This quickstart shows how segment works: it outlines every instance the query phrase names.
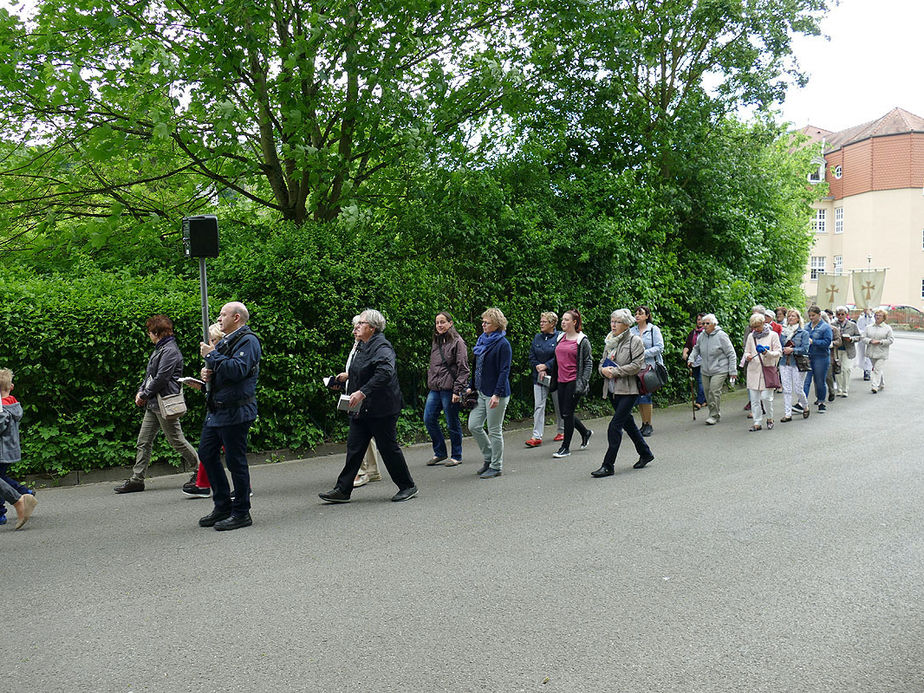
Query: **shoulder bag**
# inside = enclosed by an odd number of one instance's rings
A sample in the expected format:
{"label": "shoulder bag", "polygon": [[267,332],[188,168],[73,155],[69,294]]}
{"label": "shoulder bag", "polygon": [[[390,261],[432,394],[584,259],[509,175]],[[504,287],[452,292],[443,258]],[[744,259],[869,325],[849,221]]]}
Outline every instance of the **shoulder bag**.
{"label": "shoulder bag", "polygon": [[187,412],[187,407],[182,389],[178,394],[163,396],[157,393],[156,398],[158,404],[160,415],[165,419],[170,421],[178,419]]}
{"label": "shoulder bag", "polygon": [[[777,366],[768,366],[763,364],[761,355],[758,351],[757,356],[761,365],[765,388],[766,389],[776,389],[782,387],[780,375]],[[756,347],[756,339],[755,341],[755,349]]]}

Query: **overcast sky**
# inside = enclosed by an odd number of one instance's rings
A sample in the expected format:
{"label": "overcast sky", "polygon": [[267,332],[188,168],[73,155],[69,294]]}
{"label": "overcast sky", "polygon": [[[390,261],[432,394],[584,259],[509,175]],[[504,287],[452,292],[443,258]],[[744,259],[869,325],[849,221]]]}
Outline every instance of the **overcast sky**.
{"label": "overcast sky", "polygon": [[799,38],[794,43],[794,51],[802,68],[809,76],[809,84],[803,89],[792,89],[782,109],[782,118],[798,127],[808,124],[835,131],[877,119],[897,106],[924,118],[924,53],[921,49],[924,37],[924,0],[841,0],[821,24],[822,32],[830,38]]}

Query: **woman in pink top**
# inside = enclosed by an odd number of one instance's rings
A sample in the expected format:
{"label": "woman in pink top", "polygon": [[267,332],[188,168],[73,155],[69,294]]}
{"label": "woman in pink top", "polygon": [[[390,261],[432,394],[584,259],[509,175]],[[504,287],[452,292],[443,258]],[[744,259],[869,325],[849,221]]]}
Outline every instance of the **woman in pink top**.
{"label": "woman in pink top", "polygon": [[552,457],[561,458],[570,456],[570,444],[576,427],[581,436],[581,449],[586,449],[592,433],[575,415],[576,406],[581,397],[587,393],[592,367],[592,352],[589,340],[581,330],[583,320],[578,310],[569,310],[564,313],[561,320],[562,334],[555,348],[555,367],[552,386],[558,392],[560,411],[564,424],[564,439],[560,448]]}

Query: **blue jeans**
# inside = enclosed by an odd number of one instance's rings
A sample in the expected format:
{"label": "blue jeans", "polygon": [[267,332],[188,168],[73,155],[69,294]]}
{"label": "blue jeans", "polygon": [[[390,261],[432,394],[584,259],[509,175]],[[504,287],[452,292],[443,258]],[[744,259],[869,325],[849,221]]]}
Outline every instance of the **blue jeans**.
{"label": "blue jeans", "polygon": [[704,404],[707,402],[702,382],[701,370],[701,366],[694,366],[692,370],[697,386],[697,390],[696,403],[700,404]]}
{"label": "blue jeans", "polygon": [[804,384],[804,393],[808,397],[813,379],[815,384],[816,401],[825,402],[827,397],[827,393],[826,378],[830,360],[830,353],[826,353],[822,356],[809,355],[811,369],[806,374]]}
{"label": "blue jeans", "polygon": [[[205,469],[212,487],[214,507],[219,512],[230,512],[237,516],[247,514],[250,510],[250,481],[248,464],[246,455],[248,434],[252,421],[228,426],[203,426],[198,450],[199,458]],[[225,462],[232,479],[235,499],[231,501],[229,484],[222,465],[220,456],[222,446],[225,451]]]}
{"label": "blue jeans", "polygon": [[[30,489],[9,476],[8,471],[11,466],[11,463],[0,463],[0,479],[8,485],[15,493],[22,494],[30,493]],[[0,515],[5,515],[6,509],[3,501],[7,499],[0,495]],[[12,503],[13,501],[8,501]]]}
{"label": "blue jeans", "polygon": [[447,453],[445,439],[441,428],[439,419],[441,411],[445,412],[451,447],[451,457],[455,460],[462,460],[462,429],[459,417],[459,403],[452,403],[452,391],[448,390],[436,391],[431,390],[428,395],[425,406],[423,418],[426,429],[432,441],[433,452],[435,457],[445,457]]}
{"label": "blue jeans", "polygon": [[610,395],[609,398],[614,409],[614,415],[608,427],[608,448],[604,457],[603,466],[612,470],[621,444],[623,429],[633,442],[640,457],[647,459],[651,458],[652,454],[646,440],[641,434],[632,416],[632,410],[636,403],[638,395]]}

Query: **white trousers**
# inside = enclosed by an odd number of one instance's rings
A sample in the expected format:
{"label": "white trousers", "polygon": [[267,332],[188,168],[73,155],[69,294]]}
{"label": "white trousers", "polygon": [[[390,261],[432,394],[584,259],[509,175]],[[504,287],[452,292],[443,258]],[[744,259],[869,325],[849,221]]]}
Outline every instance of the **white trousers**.
{"label": "white trousers", "polygon": [[799,371],[796,365],[784,365],[780,364],[779,368],[782,384],[784,404],[784,417],[791,417],[793,401],[793,393],[797,398],[797,402],[807,409],[808,407],[808,401],[803,389],[804,381],[804,373]]}

